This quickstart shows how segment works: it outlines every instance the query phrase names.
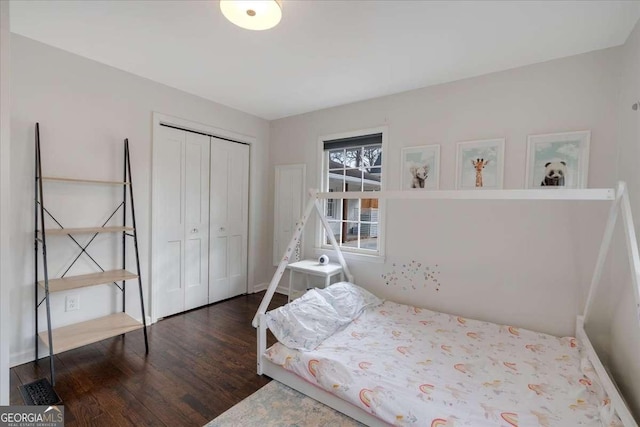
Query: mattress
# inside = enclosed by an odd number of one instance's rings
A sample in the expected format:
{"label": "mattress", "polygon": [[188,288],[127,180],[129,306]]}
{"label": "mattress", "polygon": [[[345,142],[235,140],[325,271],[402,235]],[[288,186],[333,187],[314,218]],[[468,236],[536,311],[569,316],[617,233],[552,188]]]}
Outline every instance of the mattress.
{"label": "mattress", "polygon": [[621,426],[617,417],[611,417],[611,408],[586,357],[582,357],[579,344],[574,337],[561,338],[504,325],[478,321],[386,301],[377,307],[367,309],[343,329],[326,339],[312,351],[293,350],[279,343],[266,350],[265,356],[272,362],[366,411],[389,424],[439,427],[450,426],[562,426]]}

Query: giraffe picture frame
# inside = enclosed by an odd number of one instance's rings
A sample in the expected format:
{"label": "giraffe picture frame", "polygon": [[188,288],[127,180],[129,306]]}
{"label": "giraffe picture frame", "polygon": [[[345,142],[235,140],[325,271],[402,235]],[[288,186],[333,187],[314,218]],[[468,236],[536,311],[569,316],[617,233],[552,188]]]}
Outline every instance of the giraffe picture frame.
{"label": "giraffe picture frame", "polygon": [[503,189],[504,157],[505,138],[458,142],[457,146],[456,167],[456,189],[470,190]]}

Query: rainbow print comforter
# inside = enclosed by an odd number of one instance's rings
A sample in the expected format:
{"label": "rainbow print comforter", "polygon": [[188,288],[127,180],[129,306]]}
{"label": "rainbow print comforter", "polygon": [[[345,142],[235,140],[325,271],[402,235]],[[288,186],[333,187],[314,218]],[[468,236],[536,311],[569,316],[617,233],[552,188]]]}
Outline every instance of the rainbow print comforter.
{"label": "rainbow print comforter", "polygon": [[621,426],[615,417],[588,361],[581,357],[579,346],[575,338],[560,338],[517,328],[472,320],[386,301],[381,305],[366,310],[343,330],[323,341],[315,350],[302,352],[290,349],[279,343],[267,350],[267,358],[279,365],[392,425],[441,427],[466,426],[480,427],[485,426]]}

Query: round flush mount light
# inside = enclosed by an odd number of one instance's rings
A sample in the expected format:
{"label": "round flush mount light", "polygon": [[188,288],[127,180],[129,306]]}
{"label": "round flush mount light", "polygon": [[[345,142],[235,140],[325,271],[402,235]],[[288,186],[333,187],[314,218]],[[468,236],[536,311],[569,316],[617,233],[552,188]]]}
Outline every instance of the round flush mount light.
{"label": "round flush mount light", "polygon": [[275,27],[280,21],[282,17],[282,4],[281,0],[220,0],[220,8],[224,16],[234,24],[246,29],[253,30],[266,30]]}

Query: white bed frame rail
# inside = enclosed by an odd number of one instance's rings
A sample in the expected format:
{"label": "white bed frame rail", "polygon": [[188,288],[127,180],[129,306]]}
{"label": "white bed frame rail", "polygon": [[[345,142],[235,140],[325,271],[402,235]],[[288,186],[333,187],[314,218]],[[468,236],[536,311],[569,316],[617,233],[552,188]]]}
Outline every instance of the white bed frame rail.
{"label": "white bed frame rail", "polygon": [[328,192],[322,193],[317,190],[309,190],[309,200],[302,217],[296,224],[296,229],[269,285],[252,323],[257,329],[257,373],[267,375],[369,426],[386,425],[376,418],[362,410],[311,384],[269,361],[264,355],[267,345],[267,327],[264,315],[288,264],[289,260],[314,209],[320,220],[348,280],[354,281],[332,230],[323,212],[321,199],[398,199],[477,200],[555,200],[610,201],[611,206],[583,314],[577,317],[576,326],[576,336],[583,344],[587,353],[616,412],[626,427],[638,427],[622,395],[595,351],[584,327],[588,322],[590,313],[609,251],[618,216],[622,216],[636,308],[636,319],[640,329],[640,258],[627,187],[624,182],[619,182],[616,189],[547,189],[501,190],[408,191],[352,192]]}

